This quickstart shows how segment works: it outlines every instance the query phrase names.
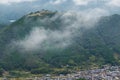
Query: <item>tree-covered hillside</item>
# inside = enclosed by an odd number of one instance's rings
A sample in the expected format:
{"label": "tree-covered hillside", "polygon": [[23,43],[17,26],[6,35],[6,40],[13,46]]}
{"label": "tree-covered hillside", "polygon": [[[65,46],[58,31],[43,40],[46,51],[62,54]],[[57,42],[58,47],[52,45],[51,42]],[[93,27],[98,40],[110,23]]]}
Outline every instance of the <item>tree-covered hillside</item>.
{"label": "tree-covered hillside", "polygon": [[0,30],[0,67],[6,70],[12,70],[16,69],[29,70],[33,73],[39,73],[39,71],[42,73],[46,73],[52,71],[51,67],[52,68],[56,68],[67,67],[71,68],[77,66],[81,68],[96,67],[106,64],[119,65],[120,63],[120,32],[119,33],[120,27],[120,15],[115,14],[115,15],[110,16],[102,17],[94,25],[90,25],[86,22],[82,21],[83,17],[77,16],[73,13],[72,15],[56,12],[46,11],[39,11],[37,12],[28,14],[24,16],[20,19],[8,26]]}

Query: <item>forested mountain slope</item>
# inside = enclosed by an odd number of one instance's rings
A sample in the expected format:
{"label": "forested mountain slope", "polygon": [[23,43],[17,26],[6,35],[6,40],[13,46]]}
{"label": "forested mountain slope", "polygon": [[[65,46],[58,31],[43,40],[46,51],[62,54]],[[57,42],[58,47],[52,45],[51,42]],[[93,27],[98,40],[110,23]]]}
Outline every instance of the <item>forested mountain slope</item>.
{"label": "forested mountain slope", "polygon": [[46,67],[53,67],[74,66],[86,67],[93,66],[98,66],[106,64],[119,65],[120,63],[119,58],[120,60],[120,31],[119,33],[120,27],[120,15],[115,14],[111,16],[101,17],[100,20],[93,25],[91,26],[85,24],[88,24],[84,22],[80,16],[79,17],[73,14],[71,15],[73,16],[68,16],[68,13],[66,18],[65,13],[53,12],[49,11],[45,10],[47,11],[40,11],[33,13],[28,14],[24,16],[20,19],[10,25],[6,27],[0,31],[0,55],[1,53],[0,59],[0,63],[2,68],[7,70],[16,69],[21,69],[28,70],[41,68]]}

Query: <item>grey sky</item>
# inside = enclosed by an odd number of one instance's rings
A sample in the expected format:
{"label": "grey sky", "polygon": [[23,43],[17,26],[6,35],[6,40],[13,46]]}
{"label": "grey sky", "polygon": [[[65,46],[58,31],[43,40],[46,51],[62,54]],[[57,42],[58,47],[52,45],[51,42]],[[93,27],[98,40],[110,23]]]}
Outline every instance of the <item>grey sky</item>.
{"label": "grey sky", "polygon": [[104,10],[109,12],[110,13],[115,14],[115,13],[119,14],[120,10],[119,11],[120,5],[120,0],[0,0],[0,22],[7,22],[12,19],[17,19],[26,14],[30,12],[32,12],[43,9],[46,9],[54,11],[66,11],[71,10],[78,11],[78,10],[82,11],[91,9],[95,9],[96,8]]}

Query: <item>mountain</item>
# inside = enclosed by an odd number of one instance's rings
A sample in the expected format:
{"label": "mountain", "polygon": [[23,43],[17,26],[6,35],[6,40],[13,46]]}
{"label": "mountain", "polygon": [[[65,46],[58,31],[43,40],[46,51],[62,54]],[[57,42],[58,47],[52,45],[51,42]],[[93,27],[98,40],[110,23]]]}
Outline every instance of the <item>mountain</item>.
{"label": "mountain", "polygon": [[90,26],[87,22],[84,24],[83,18],[79,16],[74,15],[74,13],[72,14],[73,15],[56,12],[48,11],[49,10],[45,10],[41,11],[36,11],[38,12],[28,14],[24,16],[10,25],[0,30],[0,61],[0,67],[6,70],[10,70],[19,69],[32,71],[34,73],[39,73],[38,70],[41,73],[46,73],[52,71],[51,68],[61,68],[65,67],[72,68],[72,69],[77,66],[80,68],[83,68],[98,67],[105,64],[118,65],[120,64],[120,33],[119,34],[120,26],[120,15],[115,14],[110,16],[102,17],[94,25]]}

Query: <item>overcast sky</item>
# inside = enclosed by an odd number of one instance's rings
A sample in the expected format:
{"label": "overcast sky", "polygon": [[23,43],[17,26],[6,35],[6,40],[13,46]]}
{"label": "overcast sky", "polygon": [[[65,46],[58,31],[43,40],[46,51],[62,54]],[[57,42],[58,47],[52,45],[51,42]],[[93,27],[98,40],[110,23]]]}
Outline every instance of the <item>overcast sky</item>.
{"label": "overcast sky", "polygon": [[99,9],[104,10],[110,13],[115,14],[115,13],[120,14],[120,0],[0,0],[0,22],[6,21],[5,22],[13,19],[17,19],[26,14],[32,12],[43,9],[46,9],[54,11],[65,11],[72,10],[79,11],[77,10],[82,11],[92,9],[97,9],[95,8]]}

